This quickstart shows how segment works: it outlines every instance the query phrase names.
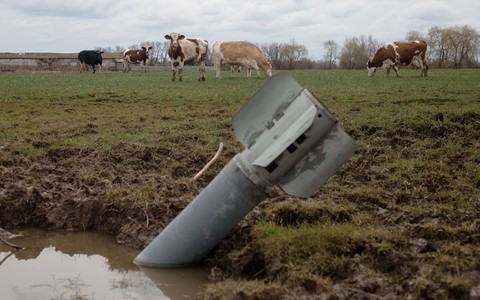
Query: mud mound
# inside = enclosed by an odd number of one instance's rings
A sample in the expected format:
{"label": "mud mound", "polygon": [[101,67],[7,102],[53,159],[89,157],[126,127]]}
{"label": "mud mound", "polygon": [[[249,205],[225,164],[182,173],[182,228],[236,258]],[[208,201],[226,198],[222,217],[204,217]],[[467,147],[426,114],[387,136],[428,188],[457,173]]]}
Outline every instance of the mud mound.
{"label": "mud mound", "polygon": [[[205,162],[199,161],[184,165],[186,154],[163,148],[120,142],[108,151],[66,148],[58,149],[49,149],[43,157],[28,159],[15,157],[3,161],[0,170],[2,180],[0,184],[0,227],[10,228],[21,227],[35,227],[60,230],[102,230],[118,236],[119,241],[137,247],[142,247],[147,243],[181,210],[185,207],[198,191],[197,184],[190,182],[188,176],[194,175]],[[171,164],[179,164],[181,168],[171,168]]]}

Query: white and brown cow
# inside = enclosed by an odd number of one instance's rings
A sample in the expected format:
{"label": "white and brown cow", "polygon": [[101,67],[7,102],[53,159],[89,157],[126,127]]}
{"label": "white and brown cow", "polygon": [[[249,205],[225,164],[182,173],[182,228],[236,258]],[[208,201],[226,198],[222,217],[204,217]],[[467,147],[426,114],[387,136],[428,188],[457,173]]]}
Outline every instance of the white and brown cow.
{"label": "white and brown cow", "polygon": [[172,31],[169,35],[165,35],[165,39],[170,41],[168,50],[168,54],[171,64],[173,74],[172,81],[175,81],[177,71],[178,69],[179,81],[182,81],[182,73],[184,64],[199,64],[199,69],[200,75],[198,81],[205,81],[205,61],[207,57],[208,45],[208,41],[196,38],[187,38],[183,35]]}
{"label": "white and brown cow", "polygon": [[260,48],[254,44],[243,41],[218,41],[214,43],[212,50],[213,59],[216,72],[216,78],[221,78],[221,70],[223,65],[228,64],[232,66],[239,66],[244,67],[247,71],[247,77],[250,77],[251,73],[250,70],[253,69],[257,70],[257,75],[260,68],[268,77],[272,76],[272,66],[270,62],[266,60]]}
{"label": "white and brown cow", "polygon": [[416,69],[421,69],[421,76],[427,76],[428,68],[426,57],[427,45],[425,41],[412,41],[410,42],[395,42],[387,43],[379,47],[372,60],[367,62],[368,76],[371,77],[376,73],[377,68],[386,68],[388,77],[391,67],[399,77],[397,65],[410,65]]}
{"label": "white and brown cow", "polygon": [[148,56],[149,52],[152,48],[152,46],[146,45],[147,46],[142,46],[141,49],[126,49],[123,53],[123,62],[124,72],[128,72],[129,70],[129,64],[132,63],[139,63],[144,71],[146,72],[146,61],[148,60]]}

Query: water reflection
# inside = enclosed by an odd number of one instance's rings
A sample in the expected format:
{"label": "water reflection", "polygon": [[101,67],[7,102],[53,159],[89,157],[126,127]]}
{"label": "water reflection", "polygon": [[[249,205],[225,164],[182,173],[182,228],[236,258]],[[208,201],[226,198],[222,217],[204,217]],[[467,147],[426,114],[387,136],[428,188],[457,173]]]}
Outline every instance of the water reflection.
{"label": "water reflection", "polygon": [[207,270],[202,267],[183,269],[140,269],[132,262],[140,250],[118,245],[111,236],[95,233],[59,233],[36,230],[23,231],[26,236],[12,240],[15,244],[27,248],[22,250],[14,251],[6,245],[0,244],[0,299],[189,299],[193,299],[199,285],[206,282]]}

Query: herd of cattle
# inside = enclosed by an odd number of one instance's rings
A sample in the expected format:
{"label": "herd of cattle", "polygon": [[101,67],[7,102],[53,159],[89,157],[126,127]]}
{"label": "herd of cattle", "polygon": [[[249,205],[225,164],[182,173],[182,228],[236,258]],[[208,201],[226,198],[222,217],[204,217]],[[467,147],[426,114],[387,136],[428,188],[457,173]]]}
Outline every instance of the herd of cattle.
{"label": "herd of cattle", "polygon": [[[251,71],[256,70],[258,76],[262,70],[268,77],[272,76],[272,64],[265,57],[259,47],[254,44],[243,41],[218,41],[213,44],[212,51],[212,59],[214,63],[216,78],[221,78],[221,70],[224,65],[230,65],[233,73],[234,68],[244,68],[247,77],[251,77]],[[395,42],[387,43],[379,47],[372,59],[367,62],[368,76],[372,77],[378,68],[383,68],[387,70],[387,77],[392,67],[398,77],[398,65],[409,65],[415,69],[421,69],[421,76],[427,76],[428,68],[426,57],[427,45],[425,41],[414,41],[410,42]],[[168,53],[173,75],[171,81],[175,81],[178,72],[178,80],[182,82],[182,73],[184,64],[199,65],[199,81],[205,81],[205,63],[208,51],[208,40],[196,38],[187,38],[182,34],[173,32],[164,36],[169,42]],[[142,70],[146,71],[146,64],[151,46],[144,46],[139,49],[127,49],[122,53],[123,59],[123,71],[128,73],[130,64],[134,63],[142,65]],[[83,50],[77,55],[82,70],[86,70],[88,65],[92,67],[94,74],[96,65],[102,66],[102,51],[90,50]]]}

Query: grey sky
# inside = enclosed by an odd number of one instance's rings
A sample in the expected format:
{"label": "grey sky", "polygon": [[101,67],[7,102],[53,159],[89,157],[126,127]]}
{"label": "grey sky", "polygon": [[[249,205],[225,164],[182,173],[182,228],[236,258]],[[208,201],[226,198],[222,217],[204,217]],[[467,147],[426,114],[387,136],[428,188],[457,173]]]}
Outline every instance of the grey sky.
{"label": "grey sky", "polygon": [[372,0],[347,1],[343,0],[274,0],[253,1],[247,0],[205,0],[201,1],[121,0],[0,0],[0,52],[78,52],[84,49],[92,49],[99,46],[106,47],[120,46],[125,47],[145,41],[163,41],[165,34],[175,31],[190,37],[200,37],[208,40],[211,44],[218,40],[246,40],[259,44],[278,42],[295,42],[306,46],[312,59],[321,59],[323,55],[323,41],[334,40],[341,46],[347,37],[371,36],[380,42],[404,39],[408,30],[416,30],[426,35],[429,28],[436,26],[469,25],[480,31],[480,1],[468,0],[445,1],[437,0],[404,0],[400,1]]}

